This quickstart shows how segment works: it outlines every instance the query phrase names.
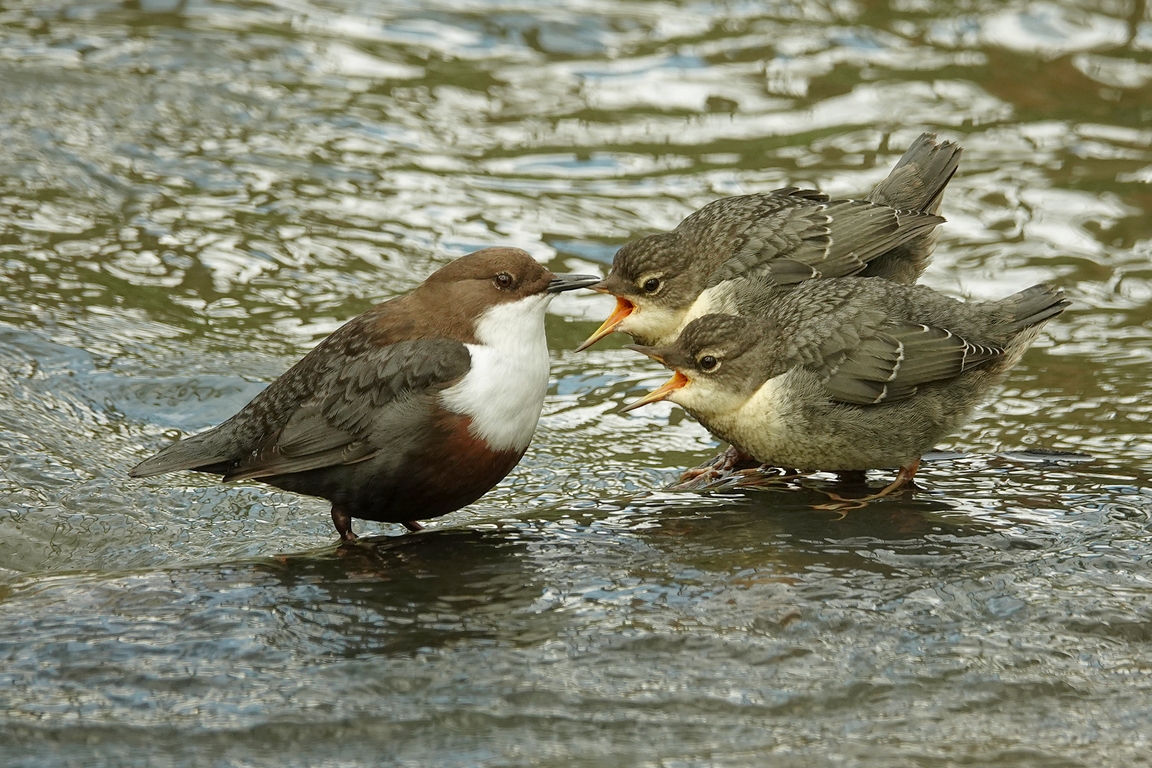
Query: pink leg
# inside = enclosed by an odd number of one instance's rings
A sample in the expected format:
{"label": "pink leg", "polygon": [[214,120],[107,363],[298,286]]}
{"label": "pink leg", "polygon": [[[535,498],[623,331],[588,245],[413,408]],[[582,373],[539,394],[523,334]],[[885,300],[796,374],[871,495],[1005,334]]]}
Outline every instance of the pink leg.
{"label": "pink leg", "polygon": [[835,503],[815,506],[814,509],[824,509],[845,511],[865,507],[867,503],[890,495],[912,481],[920,465],[920,459],[918,458],[907,465],[900,468],[894,481],[878,492],[858,499],[847,499],[831,492],[825,492]]}
{"label": "pink leg", "polygon": [[750,456],[734,446],[730,446],[725,452],[694,468],[685,471],[676,482],[668,486],[666,490],[688,490],[702,488],[725,479],[735,471],[757,467],[761,464]]}

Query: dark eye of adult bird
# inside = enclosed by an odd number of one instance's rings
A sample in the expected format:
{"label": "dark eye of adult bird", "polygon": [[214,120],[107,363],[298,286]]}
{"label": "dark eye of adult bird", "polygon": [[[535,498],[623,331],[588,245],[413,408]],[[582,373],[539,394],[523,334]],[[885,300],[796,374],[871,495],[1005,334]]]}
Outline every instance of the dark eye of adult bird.
{"label": "dark eye of adult bird", "polygon": [[701,369],[705,371],[713,371],[718,367],[719,363],[716,357],[709,355],[705,355],[699,359],[698,364]]}
{"label": "dark eye of adult bird", "polygon": [[502,289],[507,289],[511,287],[513,283],[513,278],[508,272],[502,272],[496,275],[495,280],[498,287]]}
{"label": "dark eye of adult bird", "polygon": [[648,293],[655,293],[660,288],[661,282],[659,278],[653,277],[646,280],[643,284],[643,290]]}

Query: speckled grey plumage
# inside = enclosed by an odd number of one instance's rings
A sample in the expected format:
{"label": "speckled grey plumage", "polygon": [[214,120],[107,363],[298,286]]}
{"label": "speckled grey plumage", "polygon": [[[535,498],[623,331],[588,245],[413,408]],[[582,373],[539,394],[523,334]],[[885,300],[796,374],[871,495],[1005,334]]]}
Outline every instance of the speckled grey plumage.
{"label": "speckled grey plumage", "polygon": [[[804,279],[853,275],[867,269],[870,262],[896,248],[921,239],[944,221],[941,217],[921,212],[895,209],[861,200],[821,200],[807,191],[788,189],[769,194],[730,198],[713,203],[694,214],[700,221],[686,220],[680,239],[685,251],[708,251],[728,256],[706,277],[705,286],[711,287],[729,279],[747,276],[765,276],[781,286]],[[816,204],[795,205],[796,200],[820,201]],[[808,268],[795,273],[798,265]]]}
{"label": "speckled grey plumage", "polygon": [[[878,276],[913,283],[929,263],[942,219],[938,214],[944,189],[958,167],[961,148],[952,142],[936,143],[934,133],[919,136],[892,171],[865,200],[832,200],[819,191],[790,188],[716,200],[687,217],[672,231],[643,237],[622,247],[614,258],[612,268],[600,287],[607,292],[630,301],[638,317],[619,326],[643,344],[671,341],[687,321],[709,311],[713,296],[726,290],[725,281],[753,276],[783,286],[811,279],[855,275]],[[659,276],[659,289],[650,292],[643,286],[650,277]]]}
{"label": "speckled grey plumage", "polygon": [[[802,220],[815,218],[810,211],[782,211],[773,213],[782,220],[778,225],[768,216],[748,233],[748,239],[708,280],[709,287],[727,279],[772,273],[772,262],[792,261],[813,268],[807,275],[792,264],[775,264],[775,283],[781,286],[799,282],[799,277],[879,276],[899,282],[914,283],[928,266],[944,219],[939,217],[944,190],[958,169],[963,147],[949,141],[937,143],[935,133],[923,133],[912,143],[886,178],[863,200],[831,200],[811,190],[782,190],[767,196],[783,193],[827,203],[821,227],[808,224],[800,241],[786,239],[783,234]],[[776,227],[775,259],[755,245]],[[754,220],[757,215],[754,206],[734,206],[725,214]]]}
{"label": "speckled grey plumage", "polygon": [[[999,301],[962,303],[922,286],[909,286],[877,278],[845,278],[812,282],[745,301],[746,316],[710,315],[691,322],[672,346],[643,350],[688,375],[690,384],[672,396],[717,436],[765,463],[803,469],[856,470],[905,466],[962,425],[1031,344],[1042,325],[1069,305],[1060,290],[1039,284]],[[704,356],[716,357],[720,365],[709,373],[699,363]]]}

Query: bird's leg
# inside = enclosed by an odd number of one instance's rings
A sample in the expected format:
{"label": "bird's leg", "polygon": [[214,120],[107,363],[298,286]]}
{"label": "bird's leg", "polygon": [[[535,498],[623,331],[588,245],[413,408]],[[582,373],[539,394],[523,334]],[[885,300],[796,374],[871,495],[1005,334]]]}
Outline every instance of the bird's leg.
{"label": "bird's leg", "polygon": [[858,499],[847,499],[833,492],[823,491],[835,503],[814,506],[813,509],[822,509],[844,511],[861,508],[868,505],[867,503],[890,495],[912,481],[920,465],[920,459],[918,458],[900,468],[894,481],[878,492]]}
{"label": "bird's leg", "polygon": [[898,472],[896,479],[882,490],[877,496],[880,497],[885,496],[901,488],[905,485],[912,482],[918,470],[920,463],[920,458],[918,457],[909,464],[901,467]]}
{"label": "bird's leg", "polygon": [[685,471],[676,482],[668,486],[665,490],[689,490],[710,485],[725,478],[734,471],[759,467],[761,463],[735,446],[730,446],[726,451],[696,467]]}
{"label": "bird's leg", "polygon": [[416,532],[424,530],[424,526],[423,526],[418,522],[413,520],[402,523],[408,531],[412,532]]}
{"label": "bird's leg", "polygon": [[331,510],[331,515],[333,523],[342,541],[347,542],[355,541],[359,537],[351,530],[352,517],[345,511],[334,504]]}

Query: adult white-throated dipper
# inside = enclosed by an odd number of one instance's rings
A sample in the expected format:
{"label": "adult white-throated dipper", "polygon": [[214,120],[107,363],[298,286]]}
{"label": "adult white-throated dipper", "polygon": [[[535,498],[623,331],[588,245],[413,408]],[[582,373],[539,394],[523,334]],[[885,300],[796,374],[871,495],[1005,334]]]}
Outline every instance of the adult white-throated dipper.
{"label": "adult white-throated dipper", "polygon": [[789,290],[766,288],[776,295],[761,298],[749,287],[749,305],[741,315],[709,314],[690,323],[673,344],[660,347],[632,347],[676,371],[671,380],[624,410],[666,398],[682,406],[713,433],[763,463],[809,470],[855,471],[899,467],[897,479],[876,496],[887,495],[914,477],[921,455],[967,420],[972,410],[1019,359],[1045,323],[1069,306],[1060,290],[1042,283],[995,302],[959,302],[923,286],[901,284],[880,278],[841,278],[807,282]]}
{"label": "adult white-throated dipper", "polygon": [[556,293],[592,285],[599,277],[552,274],[522,250],[490,247],[446,264],[408,295],[380,303],[335,331],[231,418],[214,428],[175,443],[128,471],[131,476],[144,477],[185,469],[221,475],[226,480],[257,479],[276,487],[330,500],[332,520],[343,541],[352,541],[351,518],[402,523],[411,530],[420,530],[417,520],[437,517],[472,503],[499,482],[519,462],[535,431],[548,383],[549,361],[544,328],[545,309]]}
{"label": "adult white-throated dipper", "polygon": [[913,284],[929,262],[943,219],[937,215],[945,188],[957,169],[962,148],[952,142],[936,143],[934,134],[924,133],[915,140],[891,172],[865,200],[831,200],[819,191],[790,188],[714,201],[689,216],[670,232],[651,235],[624,245],[616,254],[609,274],[594,289],[617,297],[616,309],[577,350],[585,349],[616,330],[627,333],[642,344],[669,345],[688,321],[713,311],[713,304],[729,287],[729,279],[755,276],[782,287],[811,279],[853,275],[882,277]]}

